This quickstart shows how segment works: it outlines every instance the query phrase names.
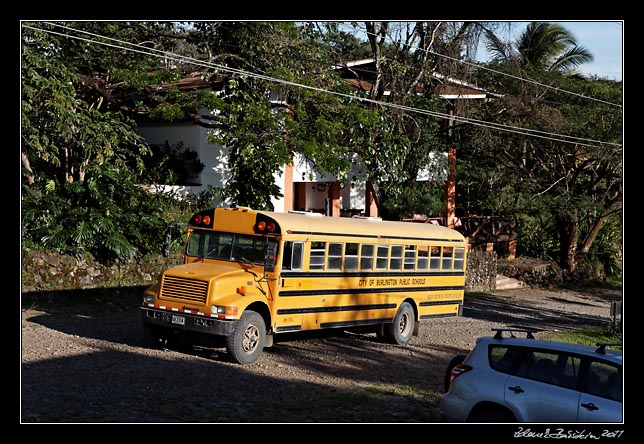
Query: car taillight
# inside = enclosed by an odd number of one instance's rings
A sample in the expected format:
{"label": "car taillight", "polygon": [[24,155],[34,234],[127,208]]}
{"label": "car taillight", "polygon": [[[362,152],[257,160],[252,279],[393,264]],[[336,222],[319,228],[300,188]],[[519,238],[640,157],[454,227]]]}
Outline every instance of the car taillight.
{"label": "car taillight", "polygon": [[465,364],[459,364],[452,369],[451,374],[450,380],[452,381],[457,377],[473,369],[473,367],[469,365]]}

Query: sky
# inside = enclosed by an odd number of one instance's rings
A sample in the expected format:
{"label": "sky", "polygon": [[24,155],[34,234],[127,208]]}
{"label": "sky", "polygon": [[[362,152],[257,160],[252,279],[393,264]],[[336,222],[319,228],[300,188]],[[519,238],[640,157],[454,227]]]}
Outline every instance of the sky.
{"label": "sky", "polygon": [[[602,78],[619,81],[623,80],[623,22],[617,21],[592,21],[556,22],[551,23],[558,23],[571,33],[575,38],[578,45],[584,47],[593,54],[595,61],[578,66],[578,70],[585,75],[595,75]],[[513,31],[521,32],[528,22],[513,22]]]}

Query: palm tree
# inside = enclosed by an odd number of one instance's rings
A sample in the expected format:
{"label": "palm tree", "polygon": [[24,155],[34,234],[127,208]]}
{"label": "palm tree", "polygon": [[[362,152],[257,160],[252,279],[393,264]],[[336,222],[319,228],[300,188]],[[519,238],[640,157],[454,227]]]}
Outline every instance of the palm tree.
{"label": "palm tree", "polygon": [[564,74],[570,74],[575,73],[578,66],[593,61],[593,55],[585,48],[578,45],[573,35],[563,27],[557,24],[544,22],[530,22],[512,43],[504,43],[494,35],[488,33],[487,49],[494,59],[502,63],[514,65],[526,71],[558,72]]}

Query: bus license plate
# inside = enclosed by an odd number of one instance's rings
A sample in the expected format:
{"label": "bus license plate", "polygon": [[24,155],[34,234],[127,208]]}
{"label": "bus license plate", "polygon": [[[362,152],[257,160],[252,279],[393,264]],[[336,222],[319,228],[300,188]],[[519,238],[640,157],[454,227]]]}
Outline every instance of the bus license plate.
{"label": "bus license plate", "polygon": [[172,315],[171,322],[172,324],[185,325],[185,317],[176,315]]}

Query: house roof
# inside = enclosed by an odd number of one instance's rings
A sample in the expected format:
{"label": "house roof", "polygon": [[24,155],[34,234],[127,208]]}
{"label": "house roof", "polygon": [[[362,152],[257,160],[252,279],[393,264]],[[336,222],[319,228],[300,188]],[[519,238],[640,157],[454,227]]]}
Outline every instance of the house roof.
{"label": "house roof", "polygon": [[[501,94],[494,93],[467,82],[435,72],[430,75],[442,83],[433,87],[433,92],[443,98],[448,99],[481,99],[491,97],[502,97]],[[345,81],[356,90],[370,92],[373,86],[372,82],[369,79],[374,77],[370,74],[375,72],[375,59],[370,58],[338,63],[333,68],[346,71]],[[357,67],[361,67],[361,69],[353,69]],[[388,90],[384,95],[388,95]],[[369,69],[369,65],[374,65],[370,68]]]}
{"label": "house roof", "polygon": [[[482,99],[490,97],[501,97],[502,95],[490,92],[469,83],[437,73],[432,73],[432,77],[442,82],[433,87],[433,92],[446,99]],[[355,90],[369,92],[373,89],[373,79],[375,72],[375,59],[369,58],[337,63],[332,68],[344,71],[343,80]],[[219,89],[228,76],[220,74],[208,78],[201,76],[194,76],[183,78],[176,82],[165,82],[160,84],[154,89],[155,93],[169,91],[172,87],[183,91],[207,89]],[[187,118],[201,125],[211,126],[210,120],[204,121],[205,116],[201,115],[195,108],[184,109]],[[389,95],[391,91],[385,91],[383,95]],[[422,93],[422,85],[418,88]],[[145,115],[138,117],[145,119]]]}

